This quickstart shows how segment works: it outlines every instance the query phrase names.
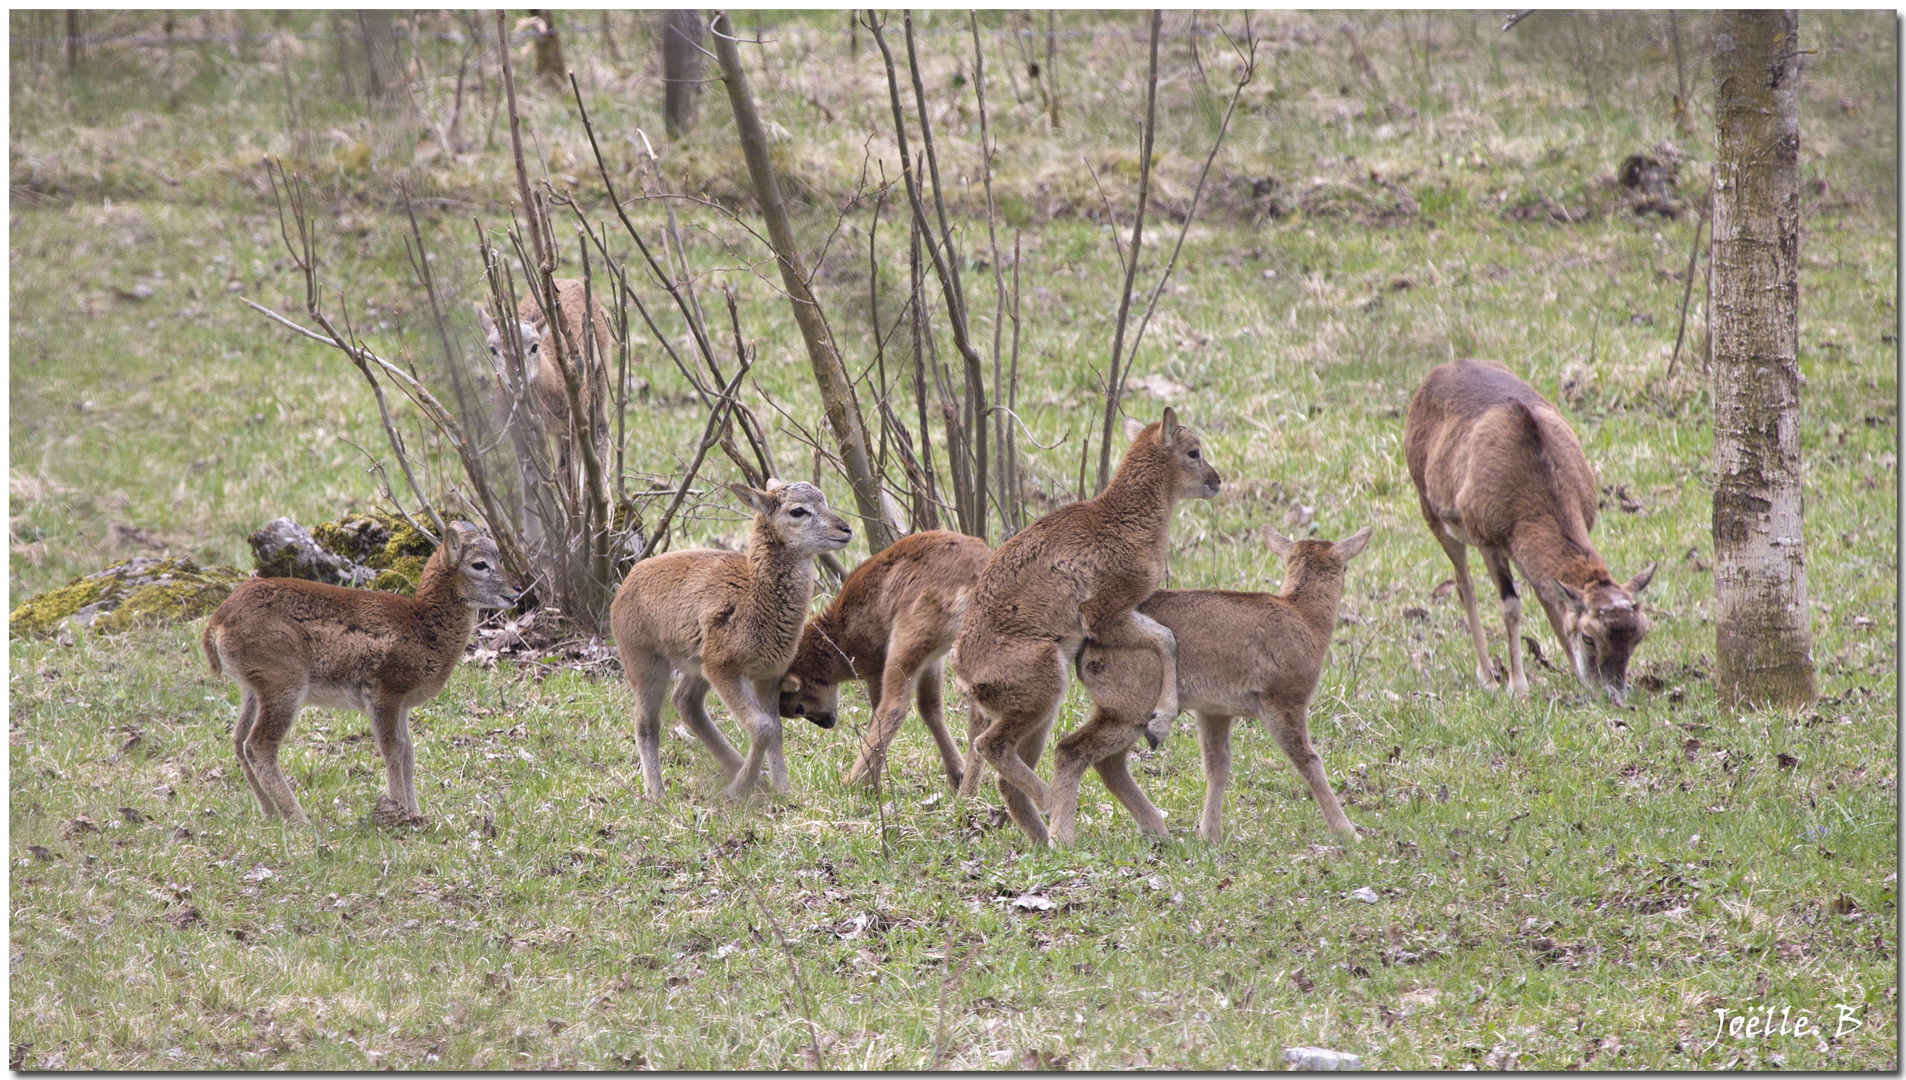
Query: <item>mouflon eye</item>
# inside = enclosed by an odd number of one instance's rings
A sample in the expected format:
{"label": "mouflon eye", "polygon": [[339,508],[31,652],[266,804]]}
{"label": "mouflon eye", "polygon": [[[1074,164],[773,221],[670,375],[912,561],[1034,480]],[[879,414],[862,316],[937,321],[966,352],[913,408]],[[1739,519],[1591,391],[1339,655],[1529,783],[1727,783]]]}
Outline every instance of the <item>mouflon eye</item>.
{"label": "mouflon eye", "polygon": [[471,564],[471,568],[478,571],[483,571],[488,569],[489,565],[487,562],[479,560]]}
{"label": "mouflon eye", "polygon": [[789,512],[790,517],[801,518],[808,516],[808,512],[805,508],[799,507],[794,507]]}
{"label": "mouflon eye", "polygon": [[1200,456],[1200,452],[1197,448],[1193,448],[1186,452],[1189,459],[1198,459]]}

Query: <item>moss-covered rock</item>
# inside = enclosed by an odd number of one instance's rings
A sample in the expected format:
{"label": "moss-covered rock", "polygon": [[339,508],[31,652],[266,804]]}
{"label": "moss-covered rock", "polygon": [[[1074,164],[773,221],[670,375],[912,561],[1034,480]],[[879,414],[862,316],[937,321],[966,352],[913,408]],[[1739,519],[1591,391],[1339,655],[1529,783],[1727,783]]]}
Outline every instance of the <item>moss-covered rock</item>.
{"label": "moss-covered rock", "polygon": [[29,598],[10,612],[9,623],[10,634],[15,637],[52,632],[61,622],[105,596],[113,587],[112,580],[81,576],[66,585]]}
{"label": "moss-covered rock", "polygon": [[141,623],[190,620],[210,613],[248,574],[228,566],[201,567],[192,559],[139,557],[116,563],[99,572],[76,579],[66,585],[28,599],[13,610],[9,618],[9,632],[15,636],[55,633],[63,626],[78,626],[113,633]]}
{"label": "moss-covered rock", "polygon": [[396,559],[388,568],[380,570],[371,581],[371,588],[409,595],[413,594],[421,578],[422,569],[427,560],[427,556],[406,555]]}
{"label": "moss-covered rock", "polygon": [[257,576],[267,578],[295,578],[344,585],[360,585],[370,581],[375,572],[346,557],[325,549],[309,533],[289,518],[281,516],[252,533],[247,540],[253,552]]}
{"label": "moss-covered rock", "polygon": [[318,544],[331,553],[377,570],[401,569],[399,564],[410,558],[427,559],[436,546],[425,533],[404,517],[376,512],[348,514],[334,521],[321,523],[312,528],[311,533]]}

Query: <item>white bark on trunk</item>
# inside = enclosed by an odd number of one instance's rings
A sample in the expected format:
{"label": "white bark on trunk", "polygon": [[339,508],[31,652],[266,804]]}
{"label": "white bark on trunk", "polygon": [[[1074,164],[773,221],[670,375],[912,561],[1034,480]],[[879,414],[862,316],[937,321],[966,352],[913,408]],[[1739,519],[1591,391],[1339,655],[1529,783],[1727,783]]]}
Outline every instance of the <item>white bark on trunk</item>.
{"label": "white bark on trunk", "polygon": [[1807,607],[1799,438],[1797,108],[1797,12],[1725,11],[1717,15],[1714,58],[1717,131],[1712,242],[1713,300],[1710,317],[1713,369],[1715,491],[1712,520],[1716,603],[1716,689],[1722,706],[1801,705],[1814,699],[1814,676]]}

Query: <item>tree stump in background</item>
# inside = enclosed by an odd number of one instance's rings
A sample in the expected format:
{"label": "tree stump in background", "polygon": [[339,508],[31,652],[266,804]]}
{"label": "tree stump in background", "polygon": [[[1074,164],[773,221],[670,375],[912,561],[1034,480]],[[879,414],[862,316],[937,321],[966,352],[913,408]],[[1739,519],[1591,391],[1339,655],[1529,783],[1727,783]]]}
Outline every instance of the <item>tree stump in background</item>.
{"label": "tree stump in background", "polygon": [[695,126],[703,69],[705,30],[700,12],[695,10],[669,10],[661,13],[661,44],[664,87],[664,118],[669,138],[679,138]]}

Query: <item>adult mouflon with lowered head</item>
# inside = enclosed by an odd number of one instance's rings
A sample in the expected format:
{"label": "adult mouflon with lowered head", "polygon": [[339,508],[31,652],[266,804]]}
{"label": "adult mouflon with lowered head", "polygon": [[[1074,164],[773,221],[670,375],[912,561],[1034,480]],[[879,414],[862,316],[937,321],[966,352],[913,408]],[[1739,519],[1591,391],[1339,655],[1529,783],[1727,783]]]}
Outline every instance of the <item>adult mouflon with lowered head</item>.
{"label": "adult mouflon with lowered head", "polygon": [[241,688],[241,708],[232,739],[240,767],[266,815],[309,823],[278,762],[281,743],[304,705],[352,709],[369,714],[386,774],[386,795],[378,804],[414,817],[420,812],[414,781],[414,754],[408,723],[410,709],[437,696],[464,653],[481,608],[509,607],[520,593],[504,572],[496,543],[478,527],[453,521],[423,568],[414,597],[293,579],[252,579],[241,584],[209,617],[201,642],[212,673],[232,677]]}
{"label": "adult mouflon with lowered head", "polygon": [[[729,489],[754,511],[747,551],[686,550],[650,557],[632,567],[611,604],[611,625],[625,677],[636,696],[637,743],[646,795],[659,801],[663,792],[659,759],[662,703],[675,674],[680,676],[671,700],[689,729],[715,757],[731,797],[741,798],[757,784],[765,763],[772,787],[785,792],[787,781],[778,703],[781,679],[794,657],[814,581],[813,556],[845,547],[853,535],[846,521],[830,509],[821,490],[809,483],[770,481],[764,491],[733,483]],[[745,760],[730,746],[703,708],[711,686],[751,740]]]}
{"label": "adult mouflon with lowered head", "polygon": [[1597,511],[1597,481],[1572,429],[1555,407],[1500,363],[1460,359],[1433,368],[1413,396],[1406,420],[1403,449],[1424,519],[1451,560],[1478,661],[1476,680],[1485,688],[1495,681],[1466,560],[1466,544],[1478,547],[1500,594],[1509,652],[1508,690],[1521,697],[1529,692],[1520,650],[1521,604],[1514,581],[1515,568],[1533,588],[1581,683],[1623,702],[1628,663],[1649,627],[1635,600],[1656,572],[1653,562],[1626,582],[1616,582],[1588,539]]}
{"label": "adult mouflon with lowered head", "polygon": [[[1179,704],[1196,716],[1206,793],[1197,835],[1212,842],[1222,838],[1222,804],[1231,768],[1230,735],[1237,717],[1259,717],[1307,784],[1329,827],[1351,842],[1358,838],[1328,781],[1309,736],[1306,712],[1320,680],[1342,593],[1346,564],[1363,551],[1372,533],[1369,526],[1336,543],[1312,540],[1292,541],[1266,525],[1264,542],[1287,566],[1278,594],[1221,590],[1158,590],[1138,610],[1173,630],[1178,646],[1177,665]],[[1051,832],[1056,841],[1071,842],[1082,774],[1091,765],[1146,835],[1166,836],[1164,818],[1133,781],[1125,757],[1144,731],[1145,712],[1156,695],[1161,672],[1154,658],[1143,649],[1111,649],[1089,642],[1078,657],[1079,676],[1095,706],[1090,718],[1056,747]]]}
{"label": "adult mouflon with lowered head", "polygon": [[1033,771],[1065,694],[1068,669],[1087,637],[1112,648],[1129,647],[1151,651],[1166,672],[1148,719],[1168,725],[1178,710],[1174,639],[1170,630],[1136,610],[1155,590],[1166,570],[1170,516],[1180,499],[1215,497],[1222,480],[1203,456],[1202,440],[1167,407],[1160,422],[1145,427],[1127,420],[1130,444],[1110,484],[1097,497],[1058,508],[1004,542],[982,571],[951,656],[957,682],[989,724],[975,739],[962,783],[962,794],[972,793],[982,759],[998,772],[998,787],[1015,822],[1036,842],[1048,839],[1041,813],[1049,809],[1048,787]]}

